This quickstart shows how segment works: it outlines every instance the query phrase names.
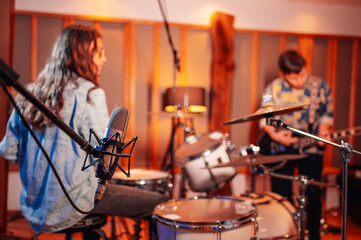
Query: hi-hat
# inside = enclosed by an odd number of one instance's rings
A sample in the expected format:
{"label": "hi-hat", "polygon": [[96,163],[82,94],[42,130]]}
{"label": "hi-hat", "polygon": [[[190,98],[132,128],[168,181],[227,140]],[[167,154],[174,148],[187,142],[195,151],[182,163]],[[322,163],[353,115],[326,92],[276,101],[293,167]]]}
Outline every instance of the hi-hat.
{"label": "hi-hat", "polygon": [[293,160],[305,158],[308,156],[306,155],[291,154],[277,155],[272,155],[268,156],[259,154],[254,154],[256,155],[252,155],[242,156],[236,159],[226,163],[223,163],[205,168],[209,169],[227,167],[242,167],[254,165],[259,165],[273,163],[279,162],[287,160]]}
{"label": "hi-hat", "polygon": [[303,105],[298,105],[287,107],[282,107],[272,106],[264,107],[259,109],[254,113],[250,115],[240,118],[231,120],[224,123],[221,125],[227,125],[245,122],[247,121],[258,120],[262,118],[271,117],[275,116],[276,115],[286,114],[292,112],[302,110],[304,110],[304,107],[308,105],[306,104],[301,104]]}

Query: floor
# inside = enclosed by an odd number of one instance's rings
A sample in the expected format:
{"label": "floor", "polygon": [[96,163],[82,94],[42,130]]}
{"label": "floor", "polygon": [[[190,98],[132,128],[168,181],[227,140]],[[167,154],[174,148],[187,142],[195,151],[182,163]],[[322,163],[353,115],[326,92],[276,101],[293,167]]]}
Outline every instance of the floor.
{"label": "floor", "polygon": [[[9,212],[7,232],[8,231],[6,240],[28,240],[33,236],[34,232],[30,227],[28,222],[23,218],[19,212]],[[335,240],[342,239],[341,234],[341,216],[335,211],[330,211],[324,214],[324,218],[329,224],[330,227],[324,229],[322,236],[322,240]],[[117,239],[120,240],[126,240],[137,239],[134,235],[134,229],[133,227],[135,223],[133,219],[119,218],[115,218],[113,222],[115,223],[115,232],[113,240]],[[361,224],[353,222],[352,218],[348,217],[347,224],[347,240],[353,240],[360,239],[361,233]],[[49,233],[40,235],[38,239],[41,240],[49,239],[56,240],[65,239],[65,234],[50,234]],[[141,225],[140,239],[149,240],[147,222],[143,221]],[[112,236],[112,219],[108,216],[108,221],[106,225],[102,227],[107,236],[108,237]],[[74,239],[77,240],[81,240],[82,238],[81,234],[76,233]]]}

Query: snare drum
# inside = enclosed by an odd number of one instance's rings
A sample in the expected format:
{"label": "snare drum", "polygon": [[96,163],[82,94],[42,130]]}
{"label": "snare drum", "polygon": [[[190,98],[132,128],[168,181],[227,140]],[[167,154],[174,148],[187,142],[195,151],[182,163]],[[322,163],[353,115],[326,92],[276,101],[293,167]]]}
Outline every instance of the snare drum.
{"label": "snare drum", "polygon": [[129,178],[122,172],[118,171],[114,173],[112,180],[113,183],[118,184],[135,187],[146,190],[153,191],[170,196],[171,190],[170,177],[168,173],[163,171],[144,169],[131,169]]}
{"label": "snare drum", "polygon": [[190,188],[194,191],[205,192],[211,191],[218,188],[220,184],[233,178],[237,173],[235,167],[229,167],[209,169],[203,169],[206,167],[217,165],[221,163],[228,163],[230,161],[223,133],[219,132],[213,132],[197,136],[191,136],[186,139],[185,143],[178,148],[175,153],[176,158],[180,163],[186,175],[189,179]]}
{"label": "snare drum", "polygon": [[293,216],[296,211],[294,207],[291,203],[281,196],[275,193],[270,192],[266,192],[262,194],[251,193],[246,196],[241,196],[241,199],[247,200],[251,200],[256,207],[257,213],[257,218],[258,228],[257,235],[258,239],[298,239],[297,230],[297,226],[295,218]]}
{"label": "snare drum", "polygon": [[195,239],[200,240],[227,239],[231,240],[236,239],[251,239],[254,235],[256,231],[256,226],[255,222],[256,212],[250,201],[246,201],[227,197],[216,197],[212,198],[206,197],[197,197],[192,199],[170,200],[166,202],[162,203],[155,207],[152,217],[156,220],[158,237],[159,240],[184,240]]}

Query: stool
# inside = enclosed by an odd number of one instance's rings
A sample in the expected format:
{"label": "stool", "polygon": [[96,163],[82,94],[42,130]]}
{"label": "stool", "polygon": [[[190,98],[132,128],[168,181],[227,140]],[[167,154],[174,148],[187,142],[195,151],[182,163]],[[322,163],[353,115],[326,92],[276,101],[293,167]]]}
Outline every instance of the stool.
{"label": "stool", "polygon": [[[103,226],[107,223],[107,216],[105,215],[87,215],[87,216],[74,225],[66,229],[65,229],[54,233],[65,233],[66,235],[66,240],[72,240],[73,238],[73,234],[78,232],[82,232],[83,234],[93,232],[97,233],[103,240],[108,240],[105,233],[104,232],[101,228]],[[32,240],[37,240],[38,236],[45,232],[36,232],[32,238]]]}

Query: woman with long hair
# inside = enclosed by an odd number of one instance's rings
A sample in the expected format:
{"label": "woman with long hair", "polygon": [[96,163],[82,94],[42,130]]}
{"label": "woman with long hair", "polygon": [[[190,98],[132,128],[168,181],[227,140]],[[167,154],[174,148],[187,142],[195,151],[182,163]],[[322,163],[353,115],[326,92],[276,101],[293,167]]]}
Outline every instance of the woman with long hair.
{"label": "woman with long hair", "polygon": [[[107,184],[103,196],[94,209],[94,198],[97,181],[94,166],[81,171],[85,156],[85,152],[63,132],[58,128],[36,107],[25,99],[18,96],[17,101],[23,115],[48,154],[70,197],[75,204],[83,213],[77,210],[69,203],[43,153],[16,111],[13,111],[7,125],[6,135],[0,144],[0,153],[4,158],[18,163],[22,186],[20,197],[20,207],[23,214],[34,230],[44,232],[53,232],[62,230],[75,224],[85,216],[84,212],[90,211],[99,214],[107,214],[138,218],[150,216],[154,207],[161,202],[167,200],[165,196],[151,191],[143,192],[134,188],[113,184]],[[78,25],[74,25],[64,29],[55,42],[51,55],[36,80],[28,85],[28,90],[58,116],[85,140],[89,140],[89,130],[93,129],[97,136],[102,136],[109,120],[105,94],[99,85],[99,76],[106,59],[102,39],[98,31],[92,28]]]}

